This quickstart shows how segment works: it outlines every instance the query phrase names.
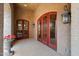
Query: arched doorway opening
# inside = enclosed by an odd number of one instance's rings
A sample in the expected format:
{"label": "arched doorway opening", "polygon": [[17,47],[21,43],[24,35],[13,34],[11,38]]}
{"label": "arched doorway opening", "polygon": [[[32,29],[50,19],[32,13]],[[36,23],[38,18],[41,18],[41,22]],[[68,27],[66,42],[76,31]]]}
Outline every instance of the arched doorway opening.
{"label": "arched doorway opening", "polygon": [[52,48],[55,50],[57,50],[57,44],[56,31],[56,24],[57,12],[49,12],[44,14],[38,19],[37,24],[37,37],[38,41],[39,41]]}

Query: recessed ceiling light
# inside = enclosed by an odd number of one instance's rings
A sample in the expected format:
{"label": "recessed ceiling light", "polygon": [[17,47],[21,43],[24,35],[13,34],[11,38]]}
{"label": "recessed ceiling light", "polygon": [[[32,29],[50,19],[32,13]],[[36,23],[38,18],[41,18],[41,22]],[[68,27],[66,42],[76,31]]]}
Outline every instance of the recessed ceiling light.
{"label": "recessed ceiling light", "polygon": [[26,6],[28,5],[24,4],[25,7],[28,7]]}

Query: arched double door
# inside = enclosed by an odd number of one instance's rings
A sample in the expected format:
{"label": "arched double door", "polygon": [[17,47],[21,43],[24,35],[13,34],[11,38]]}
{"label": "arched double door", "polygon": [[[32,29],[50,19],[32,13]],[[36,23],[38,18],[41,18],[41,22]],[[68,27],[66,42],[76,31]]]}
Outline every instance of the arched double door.
{"label": "arched double door", "polygon": [[16,21],[16,35],[17,39],[22,39],[29,38],[29,21],[22,19],[20,19]]}
{"label": "arched double door", "polygon": [[56,21],[57,13],[55,12],[49,12],[45,14],[40,17],[37,22],[37,39],[43,43],[56,50],[57,50],[57,45],[56,32]]}

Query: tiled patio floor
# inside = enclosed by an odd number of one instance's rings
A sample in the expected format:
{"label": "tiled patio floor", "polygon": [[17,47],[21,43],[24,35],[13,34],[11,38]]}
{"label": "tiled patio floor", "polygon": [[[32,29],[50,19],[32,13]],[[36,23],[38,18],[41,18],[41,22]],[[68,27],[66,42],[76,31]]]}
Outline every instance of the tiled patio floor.
{"label": "tiled patio floor", "polygon": [[12,50],[16,51],[15,52],[14,56],[60,56],[60,54],[59,54],[55,51],[47,46],[36,40],[32,39],[22,39],[24,40],[19,40],[12,48]]}

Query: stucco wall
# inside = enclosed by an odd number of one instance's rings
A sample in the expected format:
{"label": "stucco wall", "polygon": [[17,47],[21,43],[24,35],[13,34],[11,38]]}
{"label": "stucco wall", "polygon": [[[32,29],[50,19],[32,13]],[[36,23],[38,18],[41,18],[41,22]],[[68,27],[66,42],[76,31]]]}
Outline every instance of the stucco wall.
{"label": "stucco wall", "polygon": [[70,24],[63,24],[61,15],[63,12],[63,10],[64,4],[40,4],[40,5],[35,12],[34,16],[35,15],[34,17],[36,26],[35,24],[35,31],[34,29],[35,34],[34,32],[34,38],[37,39],[37,21],[39,17],[45,13],[52,11],[56,11],[57,13],[57,18],[56,22],[57,26],[57,52],[63,55],[70,55],[69,51],[70,47],[70,36],[71,38],[70,33]]}
{"label": "stucco wall", "polygon": [[78,55],[79,57],[79,2],[78,4],[76,3],[77,4],[73,3],[71,4],[72,8],[71,6],[72,15],[71,20],[72,20],[71,25],[71,55]]}
{"label": "stucco wall", "polygon": [[3,4],[0,4],[0,55],[3,55]]}

